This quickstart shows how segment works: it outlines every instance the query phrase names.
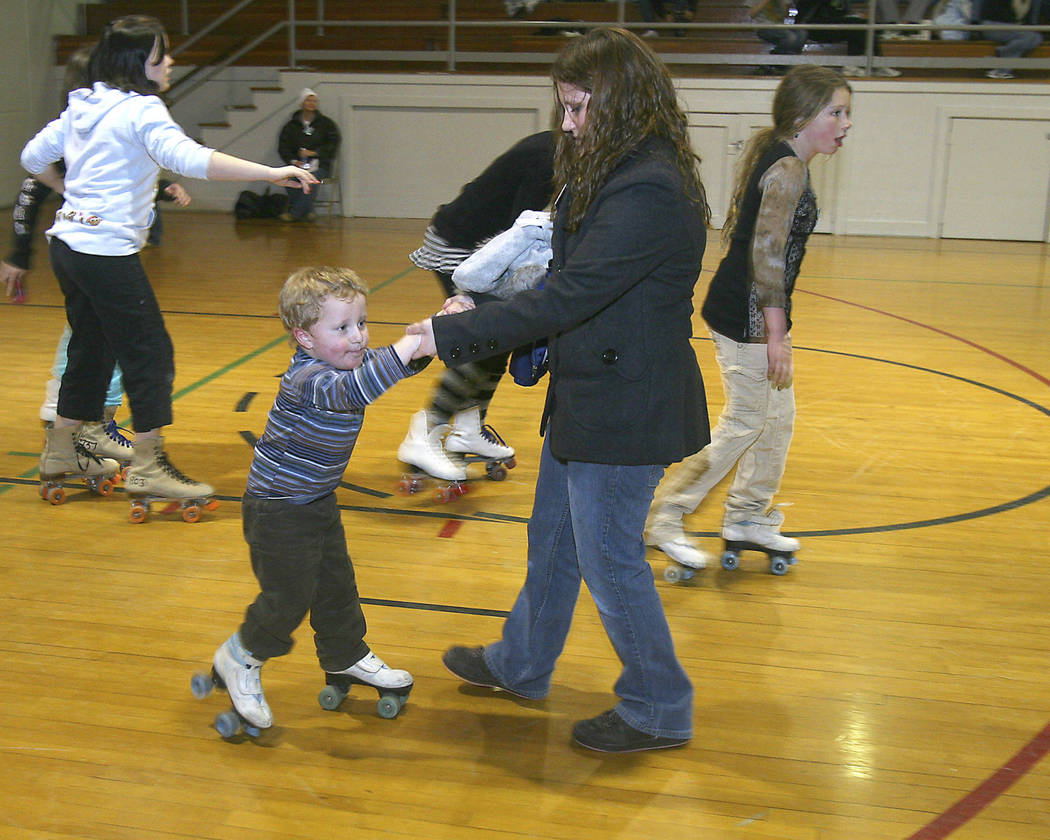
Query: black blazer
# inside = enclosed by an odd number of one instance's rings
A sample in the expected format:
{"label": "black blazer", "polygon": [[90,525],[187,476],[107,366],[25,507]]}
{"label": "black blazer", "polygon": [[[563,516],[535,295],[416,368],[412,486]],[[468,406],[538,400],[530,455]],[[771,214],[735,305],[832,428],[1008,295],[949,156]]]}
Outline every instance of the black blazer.
{"label": "black blazer", "polygon": [[471,311],[432,319],[439,357],[451,365],[478,360],[548,336],[550,343],[550,376],[541,432],[546,428],[552,453],[561,459],[625,465],[668,464],[698,451],[711,440],[703,381],[690,340],[693,291],[700,269],[707,236],[699,205],[686,195],[668,143],[652,137],[627,156],[602,186],[575,233],[564,232],[570,196],[562,195],[556,211],[551,272],[544,289],[523,292],[506,301],[492,302]]}

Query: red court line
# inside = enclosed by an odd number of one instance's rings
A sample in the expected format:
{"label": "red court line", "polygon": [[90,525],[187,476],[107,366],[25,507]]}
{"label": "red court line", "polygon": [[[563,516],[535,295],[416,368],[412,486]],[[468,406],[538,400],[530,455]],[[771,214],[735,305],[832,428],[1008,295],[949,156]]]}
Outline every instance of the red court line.
{"label": "red court line", "polygon": [[1050,750],[1050,723],[1016,754],[980,785],[963,797],[947,810],[911,836],[906,840],[941,840],[974,817],[1001,795],[1018,780],[1030,771]]}
{"label": "red court line", "polygon": [[865,305],[824,294],[798,288],[798,292],[819,297],[886,316],[945,336],[974,348],[1022,371],[1045,385],[1050,386],[1050,379],[1008,357],[975,342],[933,326],[889,312]]}
{"label": "red court line", "polygon": [[441,530],[438,535],[441,538],[451,538],[457,533],[462,524],[462,520],[448,520]]}
{"label": "red court line", "polygon": [[[1035,766],[1050,750],[1050,723],[1046,726],[1016,754],[980,785],[964,796],[948,809],[914,834],[910,835],[906,840],[941,840],[976,816]],[[945,336],[974,348],[1022,371],[1043,384],[1050,386],[1050,379],[1025,366],[982,345],[949,332],[915,320],[869,306],[820,293],[799,289],[797,291],[883,315]]]}

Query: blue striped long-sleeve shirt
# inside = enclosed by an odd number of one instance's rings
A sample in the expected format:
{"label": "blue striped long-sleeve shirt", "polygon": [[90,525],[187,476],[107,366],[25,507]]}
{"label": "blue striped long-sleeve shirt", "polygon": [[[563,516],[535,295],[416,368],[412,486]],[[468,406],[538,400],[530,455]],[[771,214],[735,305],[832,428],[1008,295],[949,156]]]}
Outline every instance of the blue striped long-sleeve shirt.
{"label": "blue striped long-sleeve shirt", "polygon": [[277,396],[268,416],[265,431],[256,444],[247,484],[247,493],[260,498],[285,500],[297,504],[309,503],[334,491],[342,477],[362,426],[365,407],[398,381],[417,372],[421,367],[404,365],[391,346],[368,350],[360,367],[352,370],[341,370],[314,358],[298,347],[288,369],[282,378]]}

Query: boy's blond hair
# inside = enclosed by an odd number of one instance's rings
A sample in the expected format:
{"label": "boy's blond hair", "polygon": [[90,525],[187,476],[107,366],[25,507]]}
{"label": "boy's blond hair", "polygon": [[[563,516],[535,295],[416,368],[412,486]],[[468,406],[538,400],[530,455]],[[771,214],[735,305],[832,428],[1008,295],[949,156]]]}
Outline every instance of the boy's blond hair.
{"label": "boy's blond hair", "polygon": [[317,266],[300,268],[289,276],[280,290],[278,312],[283,324],[290,334],[296,329],[309,330],[319,319],[323,302],[326,298],[331,297],[341,300],[350,300],[356,295],[368,296],[368,288],[354,271],[343,267]]}

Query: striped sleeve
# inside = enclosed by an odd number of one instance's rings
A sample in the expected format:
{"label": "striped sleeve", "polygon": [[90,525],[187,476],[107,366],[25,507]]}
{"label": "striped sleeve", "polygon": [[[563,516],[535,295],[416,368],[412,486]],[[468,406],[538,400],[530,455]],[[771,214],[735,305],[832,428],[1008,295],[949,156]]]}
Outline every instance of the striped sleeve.
{"label": "striped sleeve", "polygon": [[344,411],[363,408],[374,401],[397,382],[414,372],[403,364],[391,346],[368,351],[360,367],[351,371],[345,371],[329,368],[323,373],[313,376],[308,384],[310,402],[320,408],[335,411]]}

